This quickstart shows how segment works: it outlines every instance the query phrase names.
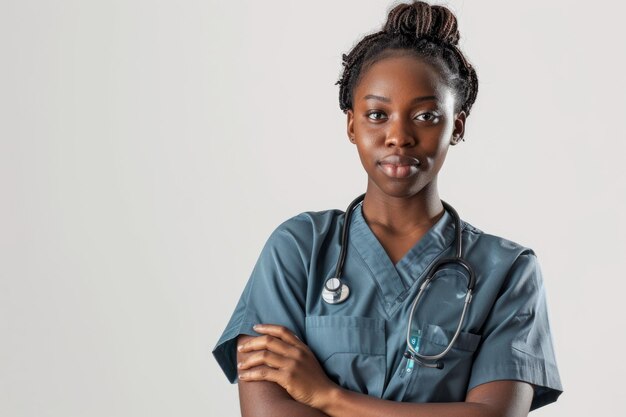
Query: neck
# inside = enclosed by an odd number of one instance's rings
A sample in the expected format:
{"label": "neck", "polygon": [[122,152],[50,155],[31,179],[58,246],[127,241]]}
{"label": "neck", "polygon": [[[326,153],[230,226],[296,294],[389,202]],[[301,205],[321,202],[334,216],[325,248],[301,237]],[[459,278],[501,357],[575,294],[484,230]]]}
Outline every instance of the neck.
{"label": "neck", "polygon": [[438,193],[436,181],[433,181],[416,194],[411,196],[391,196],[382,192],[375,185],[369,184],[363,204],[363,215],[368,225],[381,227],[391,233],[402,235],[410,234],[418,230],[428,229],[438,221],[445,212]]}

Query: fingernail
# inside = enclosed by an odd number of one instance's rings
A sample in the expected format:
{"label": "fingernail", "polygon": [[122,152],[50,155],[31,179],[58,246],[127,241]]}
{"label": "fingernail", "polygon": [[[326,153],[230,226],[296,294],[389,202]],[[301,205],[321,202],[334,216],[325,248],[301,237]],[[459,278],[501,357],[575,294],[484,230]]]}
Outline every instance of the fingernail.
{"label": "fingernail", "polygon": [[238,347],[237,345],[237,350],[240,351],[244,350],[243,349],[243,345],[239,345]]}
{"label": "fingernail", "polygon": [[253,327],[254,330],[260,329],[261,327],[261,325],[257,324],[256,323]]}
{"label": "fingernail", "polygon": [[241,363],[243,362],[239,362],[238,364],[237,362],[237,368],[241,368],[243,364]]}

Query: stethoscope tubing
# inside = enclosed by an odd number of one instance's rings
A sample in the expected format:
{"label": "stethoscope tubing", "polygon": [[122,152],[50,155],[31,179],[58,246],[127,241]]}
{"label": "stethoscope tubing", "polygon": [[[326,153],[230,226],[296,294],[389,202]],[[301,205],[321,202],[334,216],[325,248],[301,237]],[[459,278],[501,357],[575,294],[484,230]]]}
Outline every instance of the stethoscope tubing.
{"label": "stethoscope tubing", "polygon": [[346,250],[349,231],[350,220],[351,220],[353,210],[360,202],[364,200],[366,194],[363,193],[352,201],[349,205],[345,213],[344,220],[344,224],[342,228],[341,243],[341,248],[340,255],[336,264],[335,273],[334,277],[341,279],[343,268],[345,261],[347,250]]}
{"label": "stethoscope tubing", "polygon": [[[453,217],[455,224],[455,256],[437,260],[430,268],[411,306],[407,327],[406,340],[407,350],[404,354],[407,358],[427,367],[442,369],[444,364],[439,360],[449,353],[460,334],[472,298],[475,285],[475,275],[471,266],[462,256],[462,229],[460,217],[454,208],[446,202],[441,200],[443,206]],[[426,290],[435,278],[435,273],[445,264],[455,264],[461,266],[468,274],[467,290],[462,311],[454,334],[447,346],[442,352],[432,355],[423,355],[416,351],[410,342],[413,319],[416,309]],[[346,256],[350,222],[353,210],[365,197],[365,193],[352,200],[345,213],[340,242],[340,254],[336,265],[334,277],[327,280],[324,285],[323,294],[323,299],[330,304],[336,304],[341,303],[347,299],[349,294],[349,288],[341,279]],[[436,363],[428,363],[436,360]]]}

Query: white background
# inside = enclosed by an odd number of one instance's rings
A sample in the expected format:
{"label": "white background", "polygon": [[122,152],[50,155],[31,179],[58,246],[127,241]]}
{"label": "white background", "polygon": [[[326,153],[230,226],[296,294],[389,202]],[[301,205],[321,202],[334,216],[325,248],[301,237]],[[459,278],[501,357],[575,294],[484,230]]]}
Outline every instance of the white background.
{"label": "white background", "polygon": [[[379,29],[391,4],[385,0],[313,1],[1,0],[0,15],[0,415],[10,417],[81,416],[238,416],[237,388],[229,384],[210,354],[236,303],[264,241],[279,223],[301,211],[343,208],[365,188],[366,176],[345,133],[345,118],[337,103],[341,56],[363,35]],[[463,49],[477,68],[481,90],[467,125],[466,142],[451,149],[440,178],[440,195],[474,226],[534,248],[541,263],[548,292],[553,332],[565,392],[557,403],[535,412],[535,416],[623,416],[625,269],[624,121],[626,80],[624,7],[619,1],[449,1],[459,17]]]}

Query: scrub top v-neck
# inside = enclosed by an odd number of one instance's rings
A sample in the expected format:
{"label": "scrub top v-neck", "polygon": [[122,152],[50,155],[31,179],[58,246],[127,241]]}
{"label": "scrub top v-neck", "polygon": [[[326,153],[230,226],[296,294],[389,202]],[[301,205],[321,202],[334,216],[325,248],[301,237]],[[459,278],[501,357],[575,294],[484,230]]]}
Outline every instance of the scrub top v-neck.
{"label": "scrub top v-neck", "polygon": [[[212,353],[231,382],[236,382],[236,339],[239,334],[258,335],[251,327],[258,323],[280,324],[287,327],[309,346],[330,378],[347,389],[395,401],[426,402],[463,401],[468,390],[483,383],[502,379],[526,381],[536,386],[531,410],[554,401],[562,390],[553,350],[541,273],[534,252],[530,249],[502,238],[487,234],[462,221],[464,256],[474,268],[476,275],[475,294],[461,333],[453,348],[443,359],[444,370],[412,366],[404,356],[407,325],[410,306],[429,267],[440,257],[453,255],[455,230],[452,216],[447,211],[395,265],[365,221],[360,203],[354,210],[351,221],[348,248],[342,279],[350,286],[350,297],[341,304],[329,305],[321,297],[324,282],[333,275],[340,249],[340,236],[345,214],[338,210],[302,213],[281,224],[272,234],[264,247],[232,316]],[[454,333],[467,287],[465,273],[452,265],[437,272],[436,284],[425,296],[424,306],[415,315],[412,333],[418,335],[421,353],[432,354],[443,350]]]}

